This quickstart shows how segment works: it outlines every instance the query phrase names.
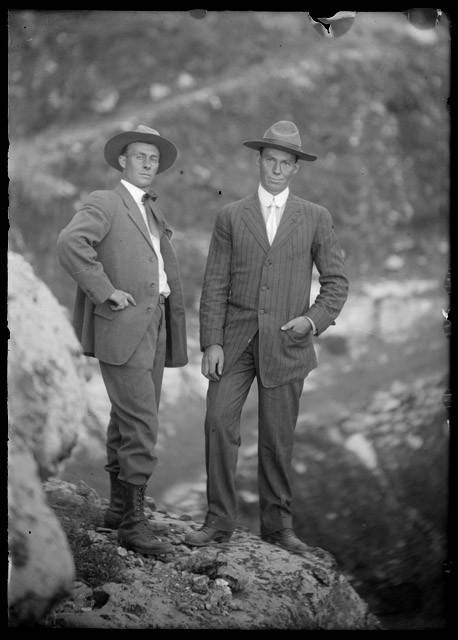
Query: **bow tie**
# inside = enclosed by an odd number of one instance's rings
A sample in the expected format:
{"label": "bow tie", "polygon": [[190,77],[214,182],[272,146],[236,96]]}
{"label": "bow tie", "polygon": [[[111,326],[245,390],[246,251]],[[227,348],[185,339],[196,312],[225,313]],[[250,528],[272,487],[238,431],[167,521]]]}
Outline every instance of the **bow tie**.
{"label": "bow tie", "polygon": [[150,199],[154,202],[157,198],[157,195],[153,192],[151,193],[145,193],[142,197],[142,202],[144,203],[149,199]]}

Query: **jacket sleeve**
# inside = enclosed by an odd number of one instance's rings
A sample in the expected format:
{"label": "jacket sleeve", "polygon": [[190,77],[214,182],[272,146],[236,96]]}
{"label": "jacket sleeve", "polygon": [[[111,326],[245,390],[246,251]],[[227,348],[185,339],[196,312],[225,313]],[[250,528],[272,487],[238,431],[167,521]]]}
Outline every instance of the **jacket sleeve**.
{"label": "jacket sleeve", "polygon": [[107,211],[106,200],[100,192],[93,192],[69,223],[60,233],[57,240],[57,252],[59,260],[62,266],[77,283],[93,304],[99,304],[105,301],[113,292],[115,288],[104,271],[102,264],[98,259],[97,246],[107,235],[111,227],[111,220],[110,215]]}
{"label": "jacket sleeve", "polygon": [[316,335],[320,335],[324,331],[332,324],[335,324],[335,319],[339,314],[347,298],[349,285],[344,269],[344,262],[343,253],[338,242],[330,213],[326,208],[320,208],[320,215],[312,244],[312,256],[319,274],[320,290],[311,307],[305,313],[311,318],[316,327]]}
{"label": "jacket sleeve", "polygon": [[202,352],[209,346],[215,344],[223,345],[224,326],[231,283],[231,266],[232,248],[231,225],[228,211],[223,209],[217,217],[211,239],[209,248],[200,303],[200,344]]}

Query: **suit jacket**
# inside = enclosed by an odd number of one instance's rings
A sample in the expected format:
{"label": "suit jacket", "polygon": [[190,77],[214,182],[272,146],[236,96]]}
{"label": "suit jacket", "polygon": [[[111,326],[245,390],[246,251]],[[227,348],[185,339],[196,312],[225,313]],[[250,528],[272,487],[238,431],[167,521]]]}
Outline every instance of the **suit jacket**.
{"label": "suit jacket", "polygon": [[[91,193],[69,223],[60,233],[57,242],[57,250],[61,264],[77,283],[77,289],[73,321],[75,330],[85,353],[109,364],[124,364],[130,357],[144,335],[158,301],[159,291],[158,261],[146,226],[138,206],[126,188],[120,183],[114,190],[102,190]],[[166,366],[171,367],[183,366],[188,362],[184,303],[178,264],[174,249],[170,241],[172,233],[158,207],[154,204],[154,214],[160,234],[160,245],[171,293],[165,304],[167,336]],[[107,299],[114,289],[121,289],[132,294],[137,304],[120,311],[112,311]]]}
{"label": "suit jacket", "polygon": [[[311,332],[304,337],[291,330],[282,331],[281,326],[295,317],[306,314],[314,321],[318,335],[334,322],[345,302],[348,294],[348,282],[343,265],[343,255],[336,238],[330,213],[326,208],[304,200],[290,193],[273,244],[269,244],[257,194],[227,205],[217,216],[210,244],[200,304],[200,341],[202,350],[212,344],[222,344],[225,356],[224,369],[227,373],[259,329],[259,361],[261,383],[268,388],[305,377],[317,364],[316,356]],[[313,263],[319,272],[320,291],[312,305],[309,305]]]}

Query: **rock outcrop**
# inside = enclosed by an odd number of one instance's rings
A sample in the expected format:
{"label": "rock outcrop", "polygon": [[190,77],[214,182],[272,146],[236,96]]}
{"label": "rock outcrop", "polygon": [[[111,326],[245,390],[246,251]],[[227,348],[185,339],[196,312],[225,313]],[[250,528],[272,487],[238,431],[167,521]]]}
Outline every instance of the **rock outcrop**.
{"label": "rock outcrop", "polygon": [[14,442],[21,440],[26,442],[37,463],[42,478],[58,473],[61,468],[61,461],[67,459],[76,444],[86,410],[86,401],[84,395],[84,358],[81,353],[81,348],[68,319],[67,312],[57,301],[46,285],[36,277],[31,266],[18,254],[10,252],[8,256],[8,323],[10,332],[8,366],[8,400],[11,437]]}
{"label": "rock outcrop", "polygon": [[53,608],[40,622],[41,627],[59,628],[180,629],[356,629],[379,629],[379,623],[339,570],[332,556],[321,549],[313,549],[305,556],[293,555],[278,547],[265,543],[247,530],[237,530],[229,542],[196,549],[184,545],[185,532],[198,526],[186,516],[168,513],[164,509],[146,510],[150,518],[168,525],[167,539],[173,544],[174,551],[161,559],[147,558],[118,546],[115,532],[100,527],[105,501],[82,482],[76,485],[53,479],[45,484],[49,502],[59,516],[74,550],[77,574],[71,595]]}
{"label": "rock outcrop", "polygon": [[[442,400],[447,381],[442,375],[432,374],[410,383],[394,380],[390,386],[375,392],[360,411],[350,412],[336,404],[334,415],[329,411],[320,419],[313,412],[301,414],[297,425],[293,462],[293,479],[295,490],[294,511],[296,530],[309,544],[322,546],[333,553],[353,585],[369,604],[376,615],[421,614],[439,625],[443,623],[444,597],[443,568],[446,556],[447,479],[448,475],[449,439],[445,408]],[[259,506],[256,482],[257,442],[240,450],[238,469],[238,492],[241,521],[254,532],[259,525]],[[204,517],[206,504],[205,476],[192,483],[181,483],[162,495],[163,504],[191,513],[196,520]]]}
{"label": "rock outcrop", "polygon": [[10,252],[8,256],[8,322],[10,333],[8,360],[8,412],[9,432],[8,465],[9,567],[9,602],[10,618],[13,624],[33,623],[58,599],[68,592],[74,576],[74,564],[67,540],[52,510],[48,507],[40,481],[59,472],[77,442],[86,408],[84,393],[83,364],[80,347],[63,309],[46,286],[36,277],[31,267],[20,255]]}
{"label": "rock outcrop", "polygon": [[[298,422],[294,456],[294,481],[297,497],[295,511],[297,529],[301,536],[311,544],[320,544],[335,554],[340,566],[352,578],[352,583],[369,603],[374,612],[389,614],[423,612],[439,623],[444,604],[443,564],[446,559],[447,478],[448,474],[449,436],[442,396],[447,382],[442,375],[433,374],[409,383],[395,381],[387,388],[378,390],[361,410],[331,422],[317,422],[305,416]],[[241,493],[241,509],[246,517],[245,524],[256,524],[256,505],[246,500],[256,492],[253,480],[257,462],[255,451],[241,460],[239,482]]]}

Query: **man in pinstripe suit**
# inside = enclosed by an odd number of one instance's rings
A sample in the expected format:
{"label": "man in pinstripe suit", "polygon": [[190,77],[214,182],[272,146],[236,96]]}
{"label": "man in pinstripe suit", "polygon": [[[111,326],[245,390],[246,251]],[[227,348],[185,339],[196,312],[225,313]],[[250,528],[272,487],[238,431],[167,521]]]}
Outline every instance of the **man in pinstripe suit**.
{"label": "man in pinstripe suit", "polygon": [[[347,298],[348,281],[344,271],[342,254],[328,209],[290,194],[289,183],[299,169],[298,160],[313,161],[317,157],[303,151],[297,126],[290,121],[280,121],[271,126],[261,139],[243,142],[246,146],[259,151],[260,184],[257,193],[225,206],[217,217],[209,249],[200,306],[200,337],[203,354],[202,372],[209,380],[205,426],[205,442],[208,510],[203,528],[187,534],[186,543],[197,546],[229,539],[234,529],[237,513],[235,479],[238,449],[240,442],[240,417],[242,408],[255,376],[258,384],[258,480],[260,504],[260,530],[262,538],[298,554],[309,548],[295,534],[292,526],[291,463],[294,433],[304,379],[317,363],[311,334],[319,335],[335,321]],[[320,290],[311,306],[310,297],[313,263],[319,272]]]}

